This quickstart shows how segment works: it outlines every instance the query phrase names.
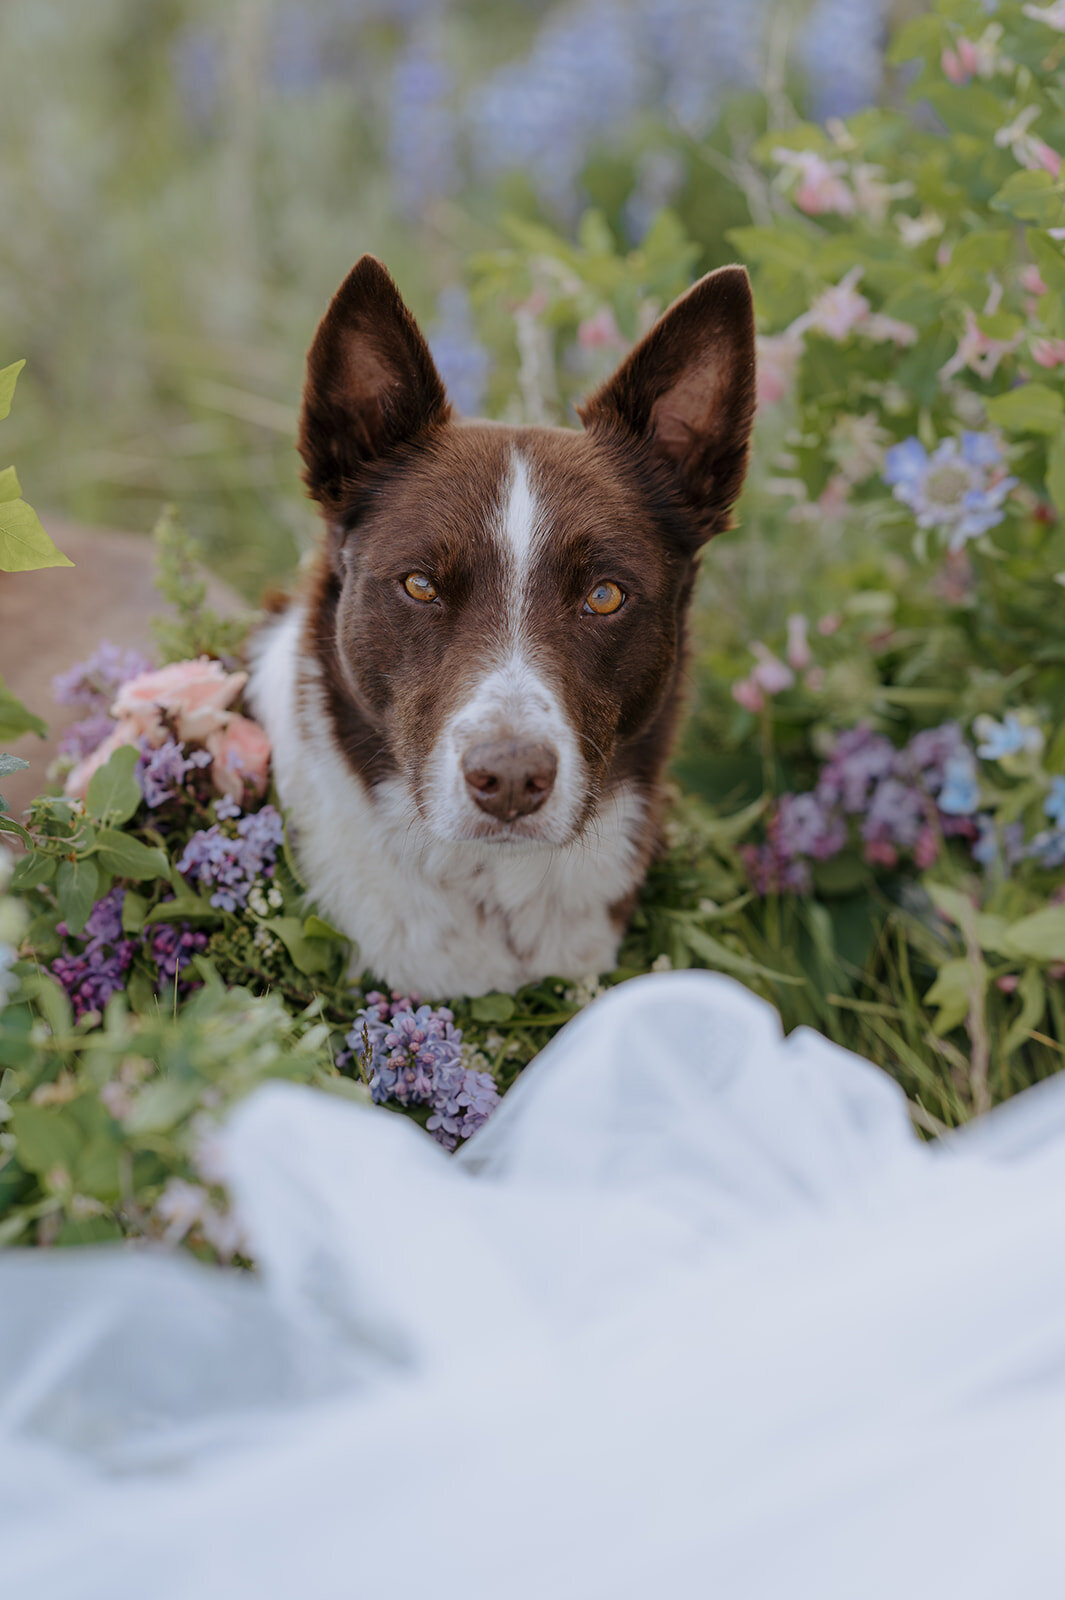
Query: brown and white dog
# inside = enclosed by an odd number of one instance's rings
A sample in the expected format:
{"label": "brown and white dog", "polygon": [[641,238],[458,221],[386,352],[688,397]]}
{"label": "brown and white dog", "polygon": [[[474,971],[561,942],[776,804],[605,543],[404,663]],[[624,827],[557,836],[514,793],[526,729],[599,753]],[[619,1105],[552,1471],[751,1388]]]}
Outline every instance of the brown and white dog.
{"label": "brown and white dog", "polygon": [[327,534],[307,591],[260,634],[252,678],[252,704],[273,740],[276,783],[309,892],[322,911],[359,945],[359,962],[389,985],[436,996],[507,990],[548,975],[581,976],[608,970],[660,835],[663,774],[678,717],[687,610],[701,546],[725,526],[744,478],[755,398],[754,327],[748,278],[740,266],[711,272],[678,300],[582,409],[583,431],[455,420],[425,341],[380,262],[364,256],[335,296],[310,349],[299,440],[309,492],[321,505]]}

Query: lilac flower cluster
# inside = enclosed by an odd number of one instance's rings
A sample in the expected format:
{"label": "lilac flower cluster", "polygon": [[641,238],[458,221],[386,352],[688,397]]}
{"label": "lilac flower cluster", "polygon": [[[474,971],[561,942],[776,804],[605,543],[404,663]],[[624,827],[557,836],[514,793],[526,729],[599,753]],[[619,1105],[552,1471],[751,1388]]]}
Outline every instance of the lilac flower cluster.
{"label": "lilac flower cluster", "polygon": [[902,750],[865,725],[839,735],[812,792],[782,795],[768,823],[765,845],[745,847],[744,861],[756,892],[807,892],[811,885],[811,862],[826,860],[842,852],[849,840],[855,823],[867,862],[890,868],[907,856],[923,871],[936,859],[943,836],[960,835],[976,840],[980,837],[979,798],[975,757],[956,721],[917,733]]}
{"label": "lilac flower cluster", "polygon": [[63,732],[58,748],[58,756],[77,762],[97,748],[116,726],[108,713],[121,685],[151,669],[151,664],[138,650],[121,648],[104,640],[87,660],[54,677],[52,683],[53,696],[57,704],[77,709],[84,715]]}
{"label": "lilac flower cluster", "polygon": [[366,996],[367,1005],[359,1011],[346,1041],[355,1053],[364,1050],[364,1029],[371,1053],[366,1065],[372,1098],[378,1104],[390,1101],[402,1106],[428,1105],[432,1110],[426,1126],[440,1144],[450,1151],[484,1124],[498,1103],[499,1095],[491,1075],[465,1066],[461,1031],[454,1026],[453,1013],[445,1007],[434,1008],[417,1002],[417,997],[393,993],[391,1000],[375,990]]}
{"label": "lilac flower cluster", "polygon": [[182,875],[205,888],[211,887],[210,904],[230,913],[245,906],[249,893],[258,878],[273,876],[277,854],[284,840],[281,814],[270,804],[257,811],[240,817],[232,831],[217,823],[192,835],[176,867]]}
{"label": "lilac flower cluster", "polygon": [[184,785],[188,773],[210,765],[212,758],[208,750],[200,750],[186,756],[184,743],[169,739],[155,749],[145,739],[140,740],[140,757],[135,772],[148,808],[155,809],[175,798]]}
{"label": "lilac flower cluster", "polygon": [[[70,999],[77,1019],[89,1011],[100,1012],[114,993],[123,988],[139,942],[123,933],[122,917],[126,891],[117,885],[96,902],[85,926],[80,949],[54,957],[50,970],[53,977],[61,984]],[[161,987],[171,988],[180,973],[188,966],[193,954],[206,948],[207,936],[183,924],[156,924],[145,929],[140,944],[147,956],[155,963]],[[73,942],[65,923],[59,922],[57,932],[69,942]]]}
{"label": "lilac flower cluster", "polygon": [[[112,995],[123,987],[136,950],[136,942],[123,934],[122,911],[126,892],[117,886],[96,903],[86,922],[82,948],[74,955],[58,955],[51,964],[51,975],[62,985],[71,1001],[76,1019],[91,1011],[101,1011]],[[68,937],[67,925],[60,921],[56,931],[63,937]]]}

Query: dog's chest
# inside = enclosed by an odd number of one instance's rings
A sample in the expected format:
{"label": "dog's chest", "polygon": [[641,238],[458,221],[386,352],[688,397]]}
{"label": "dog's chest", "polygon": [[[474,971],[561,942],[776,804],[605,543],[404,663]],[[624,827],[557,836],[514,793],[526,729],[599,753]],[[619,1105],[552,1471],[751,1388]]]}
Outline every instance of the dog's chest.
{"label": "dog's chest", "polygon": [[428,833],[402,783],[394,778],[369,791],[349,769],[332,740],[313,665],[299,656],[300,616],[295,610],[268,630],[252,678],[253,705],[273,740],[275,783],[293,829],[299,862],[312,899],[359,947],[359,962],[390,986],[436,996],[510,990],[545,976],[582,977],[614,966],[620,930],[610,908],[629,895],[642,876],[644,803],[631,788],[615,792],[578,842],[568,847],[519,849],[477,842],[441,842]]}

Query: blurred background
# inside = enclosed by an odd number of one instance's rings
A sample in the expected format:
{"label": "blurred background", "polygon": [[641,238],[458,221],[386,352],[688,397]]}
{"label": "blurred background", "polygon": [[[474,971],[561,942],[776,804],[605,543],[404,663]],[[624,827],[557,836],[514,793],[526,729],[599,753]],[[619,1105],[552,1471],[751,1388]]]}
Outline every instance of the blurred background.
{"label": "blurred background", "polygon": [[[315,531],[292,444],[305,348],[329,296],[358,254],[371,250],[385,259],[426,330],[460,409],[528,420],[565,420],[571,398],[618,359],[623,337],[591,307],[572,327],[540,325],[544,293],[534,280],[539,226],[571,239],[593,207],[592,243],[604,259],[638,248],[665,206],[678,225],[657,240],[657,294],[633,308],[637,323],[696,274],[737,254],[725,231],[763,217],[767,202],[747,154],[766,127],[846,115],[894,91],[882,54],[889,27],[909,7],[880,0],[491,0],[461,5],[448,0],[17,0],[0,8],[0,253],[0,363],[28,358],[5,442],[32,503],[83,521],[147,532],[165,501],[175,501],[216,571],[251,598],[291,569]],[[497,253],[519,246],[520,271]]]}

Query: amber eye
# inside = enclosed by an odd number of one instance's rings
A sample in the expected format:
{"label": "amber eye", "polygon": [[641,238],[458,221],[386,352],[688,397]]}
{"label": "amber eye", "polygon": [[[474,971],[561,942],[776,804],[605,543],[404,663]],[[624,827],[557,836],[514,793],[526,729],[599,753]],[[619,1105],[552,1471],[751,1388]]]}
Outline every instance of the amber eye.
{"label": "amber eye", "polygon": [[585,599],[583,610],[587,614],[608,615],[617,611],[627,598],[624,592],[615,582],[607,581],[595,586]]}
{"label": "amber eye", "polygon": [[404,587],[407,593],[416,600],[427,602],[432,602],[437,598],[438,592],[435,586],[427,576],[421,573],[410,573],[404,581]]}

